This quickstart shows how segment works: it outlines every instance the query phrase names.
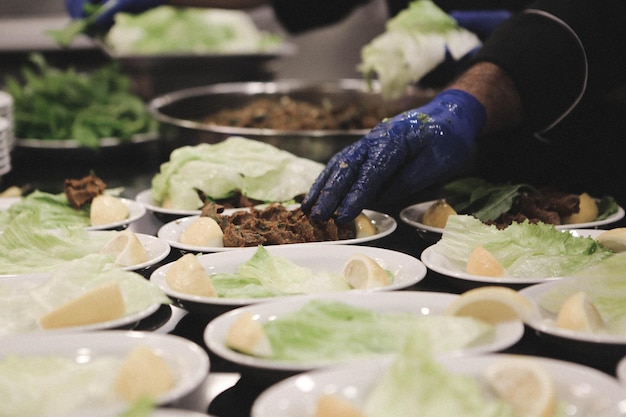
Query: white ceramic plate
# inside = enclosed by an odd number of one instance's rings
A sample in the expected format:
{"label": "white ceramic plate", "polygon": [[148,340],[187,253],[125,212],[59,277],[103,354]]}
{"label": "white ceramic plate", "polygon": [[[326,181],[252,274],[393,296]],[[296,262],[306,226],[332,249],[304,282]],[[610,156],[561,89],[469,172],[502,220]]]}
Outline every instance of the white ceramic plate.
{"label": "white ceramic plate", "polygon": [[[395,278],[394,283],[379,289],[386,291],[402,289],[415,284],[422,280],[426,274],[426,267],[416,258],[400,252],[380,248],[352,245],[283,245],[265,247],[271,255],[284,257],[299,266],[317,271],[341,274],[345,263],[353,253],[361,253],[375,260],[385,269],[394,274]],[[182,300],[183,304],[189,303],[189,308],[216,307],[223,312],[234,308],[266,301],[272,301],[278,298],[224,298],[196,296],[172,290],[166,282],[166,275],[172,263],[160,267],[151,274],[150,280],[163,290],[167,295],[174,299]],[[239,266],[253,256],[258,248],[243,248],[238,251],[233,251],[201,255],[197,258],[209,274],[218,273],[236,272]],[[366,290],[348,290],[362,293]]]}
{"label": "white ceramic plate", "polygon": [[[81,332],[95,330],[104,330],[130,328],[140,321],[148,317],[157,311],[160,306],[159,304],[153,304],[140,311],[135,312],[116,319],[93,324],[53,330],[37,330],[27,333],[45,334],[56,333]],[[40,274],[26,274],[2,277],[0,281],[1,285],[16,286],[19,288],[24,285],[35,287],[42,284],[50,278],[50,273],[42,273]]]}
{"label": "white ceramic plate", "polygon": [[[404,222],[418,229],[434,233],[442,234],[444,229],[425,225],[421,222],[424,212],[438,200],[434,200],[409,206],[400,211],[400,219]],[[617,212],[603,220],[585,223],[562,225],[555,226],[559,230],[575,229],[594,228],[620,221],[624,217],[625,213],[623,208],[619,207]]]}
{"label": "white ceramic plate", "polygon": [[[175,383],[171,389],[156,399],[158,405],[169,404],[190,393],[204,381],[208,374],[210,365],[208,355],[199,345],[177,336],[146,332],[122,331],[108,331],[106,332],[90,332],[71,334],[26,335],[2,339],[0,346],[0,356],[12,354],[25,355],[41,355],[65,357],[83,363],[103,357],[118,357],[122,359],[136,346],[148,346],[167,361],[174,375]],[[121,402],[116,402],[107,407],[102,407],[97,410],[75,410],[77,415],[92,415],[96,413],[100,415],[119,413],[127,409],[128,405]]]}
{"label": "white ceramic plate", "polygon": [[[16,138],[16,146],[23,148],[51,150],[60,150],[66,152],[70,150],[93,151],[93,149],[83,146],[76,140],[72,139],[36,139],[30,138],[28,139]],[[103,138],[99,139],[99,148],[111,148],[131,145],[154,141],[159,137],[157,133],[143,133],[135,134],[129,141],[123,141],[118,138]]]}
{"label": "white ceramic plate", "polygon": [[555,325],[556,315],[540,307],[539,306],[539,300],[542,294],[555,288],[558,288],[559,282],[555,281],[530,286],[520,290],[520,293],[532,301],[537,307],[538,314],[530,317],[526,321],[529,326],[540,333],[564,339],[568,339],[572,341],[609,345],[621,345],[624,352],[626,352],[626,334],[595,333],[576,331],[560,328]]}
{"label": "white ceramic plate", "polygon": [[[378,381],[389,366],[390,358],[384,360],[375,360],[334,366],[329,368],[311,371],[285,379],[264,391],[255,401],[251,410],[251,417],[312,417],[319,397],[323,394],[335,394],[347,399],[357,405],[364,404],[369,392]],[[616,379],[594,369],[573,363],[540,357],[529,357],[530,360],[538,361],[553,377],[555,381],[558,401],[566,408],[568,417],[617,417],[626,415],[624,404],[626,392]],[[453,372],[473,377],[480,380],[486,367],[506,355],[498,354],[487,354],[468,357],[441,358],[441,362]]]}
{"label": "white ceramic plate", "polygon": [[[436,252],[433,245],[425,249],[422,253],[420,258],[425,265],[430,269],[440,274],[456,279],[471,283],[483,285],[483,284],[513,286],[526,286],[534,284],[562,279],[562,277],[535,277],[529,278],[507,277],[491,277],[469,274],[467,273],[453,261],[441,254]],[[596,229],[573,229],[567,231],[576,236],[582,236],[594,238],[606,230]]]}
{"label": "white ceramic plate", "polygon": [[87,229],[90,230],[106,230],[123,228],[134,222],[139,220],[144,216],[146,212],[146,208],[141,204],[131,199],[121,198],[121,201],[128,207],[129,211],[129,215],[126,219],[113,223],[95,226],[88,226]]}
{"label": "white ceramic plate", "polygon": [[[237,251],[243,249],[238,247],[207,247],[182,244],[179,240],[182,233],[199,216],[189,216],[169,222],[161,227],[158,231],[157,236],[165,240],[174,248],[188,252],[206,252],[214,252]],[[376,227],[378,232],[374,235],[360,238],[339,240],[337,241],[312,242],[299,244],[291,244],[287,246],[296,246],[318,244],[326,244],[335,245],[339,244],[350,245],[363,243],[379,239],[388,235],[395,231],[397,224],[395,220],[389,215],[369,210],[363,210],[363,212],[371,221]]]}
{"label": "white ceramic plate", "polygon": [[[322,296],[300,296],[274,302],[263,303],[237,309],[223,314],[210,322],[204,331],[204,342],[215,353],[232,362],[249,367],[266,369],[276,371],[302,371],[333,363],[333,361],[307,362],[280,361],[243,354],[228,348],[225,344],[226,335],[233,324],[242,314],[251,313],[256,321],[264,323],[299,309],[312,299],[316,299],[340,301],[359,308],[365,308],[378,312],[412,312],[417,316],[444,315],[446,307],[459,296],[454,294],[431,292],[405,291],[391,291],[393,292],[337,294]],[[496,324],[494,338],[484,344],[446,353],[452,355],[460,355],[499,351],[511,346],[521,339],[524,332],[524,324],[517,320]]]}
{"label": "white ceramic plate", "polygon": [[154,200],[152,197],[152,189],[148,189],[138,193],[135,198],[136,201],[144,206],[148,210],[156,214],[175,217],[185,217],[192,216],[200,214],[200,210],[167,209],[160,206]]}

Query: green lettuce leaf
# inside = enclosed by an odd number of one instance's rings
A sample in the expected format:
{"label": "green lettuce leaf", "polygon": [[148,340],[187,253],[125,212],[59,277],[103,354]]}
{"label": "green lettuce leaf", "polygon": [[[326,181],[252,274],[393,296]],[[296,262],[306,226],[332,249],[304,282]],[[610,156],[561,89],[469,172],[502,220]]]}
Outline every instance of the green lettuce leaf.
{"label": "green lettuce leaf", "polygon": [[37,214],[41,227],[50,229],[77,226],[90,226],[89,206],[79,209],[71,207],[64,193],[53,194],[37,190],[22,198],[19,202],[12,205],[6,210],[0,212],[0,228],[4,229],[16,218],[24,212],[32,212]]}
{"label": "green lettuce leaf", "polygon": [[575,236],[566,231],[561,231],[550,225],[542,223],[532,224],[527,221],[520,223],[514,223],[501,231],[492,225],[486,225],[476,218],[468,215],[455,215],[449,217],[441,239],[433,247],[436,252],[456,263],[463,270],[472,251],[478,246],[482,246],[498,260],[506,270],[506,276],[522,278],[567,276],[596,264],[615,254],[591,238]]}
{"label": "green lettuce leaf", "polygon": [[226,198],[239,190],[247,197],[267,202],[286,202],[301,194],[306,193],[323,168],[323,164],[296,156],[290,153],[259,141],[236,137],[232,137],[218,144],[203,144],[178,148],[171,153],[169,161],[161,165],[160,172],[153,177],[152,184],[153,199],[157,202],[161,202],[169,196],[172,202],[172,208],[177,209],[195,210],[202,206],[202,202],[198,196],[196,189],[203,191],[205,195],[214,199]]}
{"label": "green lettuce leaf", "polygon": [[447,352],[486,342],[493,338],[494,327],[482,321],[467,317],[437,316],[422,316],[406,312],[379,312],[369,309],[356,307],[337,301],[312,300],[301,308],[288,314],[282,316],[263,324],[272,345],[274,359],[293,361],[319,361],[349,359],[383,353],[394,353],[400,351],[410,335],[417,334],[428,340],[429,347],[438,352]]}

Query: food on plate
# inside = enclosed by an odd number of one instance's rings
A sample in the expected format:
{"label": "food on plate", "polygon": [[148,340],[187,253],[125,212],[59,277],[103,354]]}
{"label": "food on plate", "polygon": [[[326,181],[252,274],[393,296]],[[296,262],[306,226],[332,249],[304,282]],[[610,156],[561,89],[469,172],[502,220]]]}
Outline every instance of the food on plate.
{"label": "food on plate", "polygon": [[384,113],[382,108],[369,108],[360,103],[354,102],[339,106],[326,99],[319,103],[314,103],[284,95],[276,98],[264,97],[257,98],[238,108],[225,108],[207,116],[202,120],[209,125],[291,131],[314,130],[341,130],[370,129],[386,117],[394,115],[388,108]]}
{"label": "food on plate", "polygon": [[43,225],[38,212],[29,210],[18,215],[4,230],[0,235],[0,275],[24,274],[29,273],[51,272],[64,265],[69,261],[82,258],[90,254],[104,254],[110,263],[125,267],[139,264],[147,261],[148,256],[145,248],[136,235],[130,231],[103,231],[91,232],[82,227],[67,227],[59,229],[49,229]]}
{"label": "food on plate", "polygon": [[356,239],[364,238],[375,235],[379,232],[376,227],[369,217],[365,213],[361,213],[354,219],[354,223],[356,231]]}
{"label": "food on plate", "polygon": [[273,146],[259,141],[238,137],[232,137],[215,144],[202,144],[177,148],[170,155],[169,160],[161,165],[160,170],[152,179],[152,198],[157,206],[167,203],[168,208],[180,210],[200,210],[205,203],[209,201],[224,205],[233,197],[240,194],[248,200],[250,205],[273,202],[294,202],[305,194],[323,168],[323,164],[304,158],[299,157]]}
{"label": "food on plate", "polygon": [[113,64],[104,66],[91,73],[79,73],[74,68],[64,69],[56,68],[48,65],[42,55],[36,54],[31,56],[31,65],[22,68],[22,80],[11,76],[6,79],[6,91],[13,96],[14,105],[15,137],[25,139],[56,140],[76,140],[80,146],[91,148],[99,148],[103,138],[116,138],[123,142],[130,142],[133,135],[156,132],[156,121],[150,116],[147,107],[141,99],[130,91],[130,79],[121,73],[117,65]]}
{"label": "food on plate", "polygon": [[443,199],[440,199],[428,207],[428,208],[424,213],[422,219],[422,223],[427,226],[435,227],[440,228],[444,228],[446,223],[449,216],[457,214],[455,210]]}
{"label": "food on plate", "polygon": [[106,194],[102,194],[93,198],[90,205],[90,224],[93,226],[98,226],[120,222],[128,218],[130,212],[128,207],[122,201],[122,200],[114,196]]}
{"label": "food on plate", "polygon": [[462,316],[472,317],[490,323],[519,319],[523,320],[535,312],[532,303],[522,295],[510,288],[498,286],[485,286],[469,290],[463,293],[448,306],[446,310],[447,315],[464,317]]}
{"label": "food on plate", "polygon": [[506,401],[513,409],[518,417],[551,417],[556,415],[557,407],[557,397],[556,386],[553,376],[539,363],[527,358],[511,356],[496,361],[485,369],[484,377],[489,386],[498,396]]}
{"label": "food on plate", "polygon": [[560,308],[555,323],[557,327],[563,328],[576,331],[592,332],[596,332],[604,328],[604,322],[600,313],[593,303],[589,298],[584,291],[580,291],[567,298]]}
{"label": "food on plate", "polygon": [[[58,354],[38,354],[14,353],[6,355],[0,359],[0,385],[10,388],[11,395],[5,395],[0,405],[0,415],[7,417],[33,417],[55,415],[81,415],[81,410],[86,414],[112,407],[126,407],[136,402],[134,394],[145,394],[143,400],[148,399],[152,400],[173,386],[174,373],[169,364],[156,352],[148,346],[140,345],[126,352],[116,353],[90,352],[88,361],[80,361],[76,358]],[[138,363],[145,365],[141,368],[137,368]]]}
{"label": "food on plate", "polygon": [[599,243],[617,253],[626,251],[626,227],[619,227],[603,232],[595,238]]}
{"label": "food on plate", "polygon": [[205,217],[200,217],[193,221],[180,235],[179,242],[186,245],[206,247],[224,247],[224,233],[214,218],[203,216]]}
{"label": "food on plate", "polygon": [[120,199],[112,195],[105,193],[107,185],[98,177],[92,173],[80,179],[66,179],[64,182],[64,192],[70,205],[79,210],[87,205],[89,208],[90,225],[97,226],[119,222],[127,218],[130,214],[129,209]]}
{"label": "food on plate", "polygon": [[563,217],[562,220],[564,224],[576,224],[592,222],[597,218],[599,211],[597,202],[587,193],[583,193],[579,195],[579,210],[571,215]]}
{"label": "food on plate", "polygon": [[385,97],[394,98],[402,96],[406,91],[408,85],[416,83],[445,60],[447,55],[457,60],[475,48],[482,46],[479,38],[471,32],[459,26],[454,19],[429,0],[418,0],[410,3],[408,7],[386,22],[386,31],[361,48],[361,61],[358,68],[365,78],[369,80],[375,77],[380,80],[382,93]]}
{"label": "food on plate", "polygon": [[[583,323],[589,321],[590,326],[596,328],[595,333],[614,335],[622,335],[626,334],[626,285],[624,281],[624,272],[626,268],[626,253],[618,253],[613,256],[594,266],[579,272],[564,280],[560,280],[538,295],[535,301],[545,312],[546,322],[556,325],[559,314],[562,316],[561,321],[572,322],[578,317]],[[600,317],[595,316],[594,308],[598,312]]]}
{"label": "food on plate", "polygon": [[115,23],[105,37],[105,43],[117,54],[126,54],[153,55],[173,53],[206,54],[210,53],[227,54],[257,53],[275,50],[283,42],[280,35],[260,30],[246,12],[237,10],[194,8],[180,8],[169,6],[159,6],[140,14],[118,13],[115,18]]}
{"label": "food on plate", "polygon": [[268,336],[261,322],[254,319],[251,313],[245,313],[240,316],[228,330],[225,340],[225,344],[230,348],[249,355],[261,357],[270,357],[272,354],[272,347]]}
{"label": "food on plate", "polygon": [[506,270],[503,276],[513,278],[542,278],[567,276],[597,264],[616,254],[590,237],[576,236],[569,232],[556,229],[554,225],[542,223],[532,223],[527,220],[521,223],[514,223],[502,230],[493,225],[489,225],[470,215],[455,215],[450,216],[440,239],[432,248],[434,252],[444,257],[464,272],[469,258],[476,247],[480,246],[487,250],[502,266]]}
{"label": "food on plate", "polygon": [[197,259],[195,254],[187,253],[172,263],[166,274],[166,282],[173,290],[188,294],[206,297],[216,297],[217,293],[211,278],[207,272]]}
{"label": "food on plate", "polygon": [[363,254],[354,254],[349,258],[344,267],[343,274],[347,282],[355,289],[365,289],[378,288],[390,285],[392,281],[386,270],[375,260]]}
{"label": "food on plate", "polygon": [[11,186],[7,188],[0,192],[0,198],[20,197],[24,195],[24,189],[21,187],[15,186]]}
{"label": "food on plate", "polygon": [[[539,189],[527,184],[495,184],[479,178],[470,177],[454,181],[445,185],[443,189],[443,200],[453,208],[457,214],[466,214],[474,216],[486,223],[496,225],[500,228],[505,228],[514,222],[519,223],[527,220],[532,223],[541,222],[554,225],[577,224],[602,220],[618,211],[618,205],[612,197],[606,196],[597,201],[585,193],[579,195],[548,188]],[[424,223],[424,214],[421,219],[415,219]],[[434,204],[440,204],[438,199]]]}
{"label": "food on plate", "polygon": [[64,180],[64,192],[70,205],[78,210],[89,203],[91,203],[94,198],[104,193],[107,187],[106,183],[100,178],[91,172],[90,174],[79,179],[69,178]]}
{"label": "food on plate", "polygon": [[148,261],[148,255],[146,249],[135,233],[128,229],[115,233],[113,237],[107,242],[101,250],[100,253],[109,254],[114,256],[114,263],[123,266],[131,266],[141,264]]}
{"label": "food on plate", "polygon": [[493,338],[494,326],[476,318],[444,315],[421,315],[417,313],[401,311],[379,311],[355,306],[339,301],[319,299],[314,299],[294,310],[277,316],[271,320],[260,322],[252,316],[238,318],[230,328],[225,342],[228,347],[246,354],[280,361],[311,362],[340,361],[399,351],[409,338],[414,336],[426,339],[429,347],[440,353],[458,350],[488,342]]}
{"label": "food on plate", "polygon": [[326,394],[320,396],[316,404],[315,412],[313,417],[367,417],[362,411],[348,400],[333,394]]}
{"label": "food on plate", "polygon": [[[182,288],[187,288],[188,294],[201,295],[199,290],[208,285],[207,276],[214,287],[218,298],[257,298],[272,297],[291,294],[307,294],[343,291],[354,289],[340,271],[327,271],[322,268],[315,270],[298,265],[283,256],[273,255],[263,246],[259,246],[252,256],[247,260],[242,262],[234,272],[218,272],[209,274],[201,265],[195,255],[187,254],[172,263],[166,273],[166,280],[172,289],[183,292]],[[394,277],[390,271],[386,271],[389,285],[393,282]]]}
{"label": "food on plate", "polygon": [[88,291],[48,312],[39,318],[39,325],[44,329],[55,329],[86,325],[113,320],[122,317],[125,312],[125,307],[122,293],[118,282],[108,282],[101,286]]}
{"label": "food on plate", "polygon": [[[357,227],[354,221],[344,225],[337,225],[333,219],[319,222],[312,221],[308,215],[304,213],[300,207],[294,208],[288,208],[281,204],[270,204],[262,208],[253,207],[246,210],[240,210],[228,215],[223,214],[223,207],[208,202],[201,211],[201,217],[211,217],[216,221],[223,233],[223,242],[219,247],[251,247],[261,245],[268,246],[273,245],[344,240],[357,238]],[[367,233],[377,232],[375,227],[363,212],[358,219],[361,236]],[[369,222],[372,227],[366,228],[362,223]]]}
{"label": "food on plate", "polygon": [[[317,408],[324,407],[319,401],[328,401],[327,395],[339,397],[334,402],[348,402],[348,409],[354,412],[353,407],[361,411],[357,416],[378,417],[419,415],[423,417],[457,416],[472,417],[513,417],[517,415],[513,405],[496,396],[486,387],[483,375],[465,375],[448,368],[434,357],[427,341],[419,337],[411,337],[393,359],[388,368],[382,370],[362,399],[356,398],[345,390],[334,390],[329,393],[323,393],[318,397]],[[331,413],[323,417],[340,417],[344,415]],[[524,358],[525,362],[533,360]],[[534,397],[528,400],[534,402]]]}
{"label": "food on plate", "polygon": [[504,276],[505,270],[498,260],[487,250],[482,246],[478,246],[470,253],[465,270],[468,274],[492,277],[497,277]]}
{"label": "food on plate", "polygon": [[[123,316],[135,314],[145,310],[155,304],[166,304],[170,302],[163,291],[139,274],[111,266],[110,256],[94,254],[67,263],[49,275],[36,279],[26,276],[13,280],[0,280],[0,303],[3,307],[4,320],[0,321],[0,336],[36,331],[40,329],[40,319],[57,309],[56,318],[52,323],[67,322],[75,319],[69,316],[79,308],[69,303],[84,304],[90,298],[98,298],[97,302],[100,306],[108,296],[108,292],[115,293],[116,283],[123,298]],[[87,308],[96,311],[96,318],[103,318],[97,314],[109,314],[105,309],[118,310],[113,304],[108,303],[101,309],[96,305]],[[102,299],[97,295],[105,295]]]}
{"label": "food on plate", "polygon": [[151,348],[144,345],[139,345],[130,351],[121,365],[114,382],[114,387],[115,393],[129,403],[135,402],[147,397],[153,399],[166,392],[173,387],[175,382],[173,373],[168,363]]}

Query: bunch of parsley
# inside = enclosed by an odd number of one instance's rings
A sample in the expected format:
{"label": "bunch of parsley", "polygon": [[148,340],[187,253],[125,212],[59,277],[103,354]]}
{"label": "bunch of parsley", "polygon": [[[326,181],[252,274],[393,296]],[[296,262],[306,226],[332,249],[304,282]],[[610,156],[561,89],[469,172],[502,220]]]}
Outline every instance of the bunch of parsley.
{"label": "bunch of parsley", "polygon": [[98,148],[101,138],[117,138],[122,141],[129,141],[134,134],[153,132],[156,128],[156,122],[150,115],[144,102],[130,91],[130,79],[121,73],[116,62],[106,65],[91,73],[81,73],[72,68],[64,70],[49,66],[42,55],[34,54],[29,58],[33,66],[25,66],[21,72],[22,80],[12,76],[6,78],[6,91],[13,96],[14,104],[15,137],[47,140],[52,139],[74,139],[83,147]]}

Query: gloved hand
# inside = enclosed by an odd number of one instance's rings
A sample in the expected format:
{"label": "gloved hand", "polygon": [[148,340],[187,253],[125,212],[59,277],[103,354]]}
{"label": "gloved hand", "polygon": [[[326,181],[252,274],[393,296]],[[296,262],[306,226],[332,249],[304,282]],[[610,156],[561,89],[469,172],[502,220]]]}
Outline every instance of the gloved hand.
{"label": "gloved hand", "polygon": [[454,10],[449,13],[450,16],[455,19],[458,25],[476,34],[479,38],[484,39],[490,35],[500,24],[512,16],[511,12],[507,10]]}
{"label": "gloved hand", "polygon": [[443,176],[453,173],[467,161],[474,140],[486,122],[486,113],[482,104],[469,93],[459,90],[446,90],[437,95],[433,100],[422,107],[404,112],[375,126],[367,135],[334,156],[314,183],[302,204],[302,209],[310,214],[313,220],[325,220],[334,216],[337,224],[344,224],[352,220],[378,196],[402,195],[421,189]]}
{"label": "gloved hand", "polygon": [[[107,31],[113,25],[115,14],[119,12],[140,13],[150,9],[167,3],[167,0],[107,0],[101,3],[103,6],[92,25],[96,29],[102,31]],[[97,4],[99,0],[65,0],[66,10],[73,19],[80,19],[87,16],[85,8],[85,4]]]}

